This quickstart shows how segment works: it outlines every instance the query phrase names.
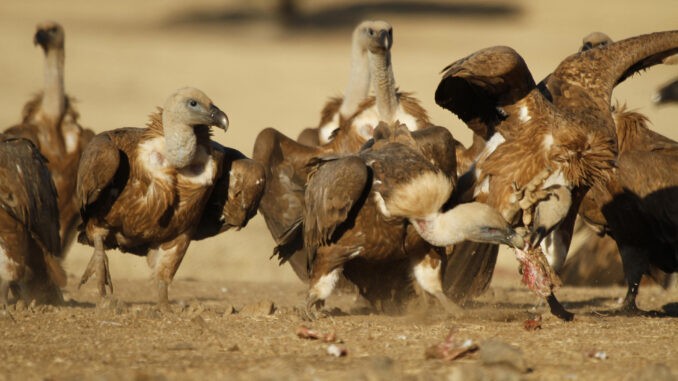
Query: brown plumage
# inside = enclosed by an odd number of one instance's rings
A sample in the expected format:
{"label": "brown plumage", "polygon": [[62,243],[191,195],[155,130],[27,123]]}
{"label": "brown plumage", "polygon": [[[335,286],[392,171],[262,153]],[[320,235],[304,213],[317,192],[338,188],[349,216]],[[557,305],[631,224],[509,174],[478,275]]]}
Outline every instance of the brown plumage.
{"label": "brown plumage", "polygon": [[168,303],[167,288],[178,268],[191,240],[209,237],[233,226],[242,227],[253,214],[264,185],[263,168],[236,151],[225,148],[210,140],[210,125],[226,129],[228,125],[226,115],[214,105],[206,95],[197,89],[183,87],[171,95],[160,112],[152,115],[147,128],[122,128],[96,135],[83,154],[78,172],[77,193],[81,203],[83,223],[80,228],[79,241],[95,247],[94,254],[81,280],[81,286],[92,274],[96,274],[100,293],[105,296],[107,284],[113,290],[104,249],[115,248],[139,255],[146,255],[154,277],[158,281],[159,303]]}
{"label": "brown plumage", "polygon": [[66,283],[66,275],[61,267],[59,255],[61,249],[56,189],[43,157],[31,142],[23,138],[0,134],[0,176],[3,180],[0,186],[0,304],[7,304],[8,292],[11,285],[14,295],[29,302],[33,300],[43,303],[59,303],[62,299],[60,290]]}
{"label": "brown plumage", "polygon": [[[489,140],[485,153],[481,154],[471,175],[476,181],[474,189],[476,199],[497,208],[506,219],[518,225],[525,225],[532,233],[532,246],[541,245],[553,265],[562,264],[571,238],[574,219],[582,197],[591,186],[605,183],[610,177],[616,153],[616,134],[610,108],[611,93],[615,85],[635,72],[659,62],[677,50],[676,32],[667,32],[620,41],[605,48],[580,52],[565,59],[543,85],[537,87],[522,58],[510,48],[498,47],[482,50],[447,67],[436,93],[437,102],[457,114],[476,133]],[[548,215],[549,210],[544,210],[539,220],[534,218],[540,202],[549,200],[564,191],[571,195],[566,198],[571,207],[559,209],[567,212]],[[540,179],[530,192],[515,192]]]}
{"label": "brown plumage", "polygon": [[[340,273],[356,284],[364,295],[375,304],[375,292],[374,276],[360,270],[364,262],[370,270],[377,264],[389,264],[405,272],[377,278],[381,288],[393,287],[392,295],[403,290],[411,272],[422,288],[448,306],[453,308],[443,293],[441,267],[445,253],[426,242],[423,237],[443,247],[466,239],[497,242],[506,242],[509,226],[497,212],[482,204],[475,203],[459,205],[447,212],[441,214],[441,209],[449,198],[454,186],[454,141],[448,130],[439,127],[421,131],[430,135],[420,140],[402,125],[394,130],[383,123],[375,131],[374,144],[354,155],[319,158],[310,163],[312,169],[305,193],[303,228],[310,269],[310,288],[306,303],[306,313],[312,318],[311,307],[322,303],[329,296]],[[452,174],[453,178],[447,177],[446,172]]]}
{"label": "brown plumage", "polygon": [[85,147],[94,134],[91,130],[84,129],[78,124],[79,115],[73,104],[73,99],[64,93],[64,45],[65,35],[61,24],[51,21],[38,24],[34,40],[45,52],[45,88],[24,106],[21,124],[8,128],[5,133],[23,137],[32,141],[47,160],[47,165],[52,175],[58,194],[61,243],[65,248],[55,255],[63,257],[66,248],[72,242],[79,219],[78,206],[75,197],[76,178],[79,160]]}
{"label": "brown plumage", "polygon": [[333,139],[329,143],[318,146],[307,146],[296,142],[271,127],[259,133],[256,139],[252,157],[266,168],[266,189],[259,208],[277,245],[274,254],[279,253],[283,262],[289,261],[298,276],[303,280],[307,279],[306,259],[301,232],[297,227],[301,221],[304,198],[304,189],[308,174],[307,163],[314,157],[355,152],[372,137],[373,129],[381,119],[392,123],[405,107],[419,108],[422,126],[428,123],[428,117],[418,103],[406,94],[397,95],[390,57],[390,49],[392,42],[392,27],[385,22],[375,21],[367,31],[368,37],[368,56],[370,60],[370,73],[376,94],[375,98],[366,99],[355,114],[335,131]]}
{"label": "brown plumage", "polygon": [[585,220],[599,231],[609,234],[616,242],[620,252],[628,290],[622,310],[633,313],[638,312],[635,300],[642,275],[650,274],[662,284],[666,280],[655,268],[668,273],[678,271],[678,211],[674,207],[678,201],[678,143],[650,130],[647,126],[647,118],[641,114],[618,107],[614,114],[619,146],[618,164],[614,176],[609,183],[592,188],[584,199],[580,213]]}
{"label": "brown plumage", "polygon": [[[308,128],[302,131],[297,139],[299,143],[312,146],[328,143],[335,136],[334,132],[343,124],[350,120],[352,129],[367,140],[371,137],[372,131],[382,119],[377,109],[376,97],[368,95],[374,62],[368,62],[370,41],[376,39],[380,31],[389,34],[389,45],[386,50],[390,50],[392,43],[392,27],[384,21],[364,21],[353,31],[353,40],[351,70],[348,86],[344,97],[333,97],[329,99],[321,112],[321,118],[317,128]],[[406,125],[412,131],[424,128],[429,125],[429,118],[426,112],[421,106],[418,100],[408,93],[397,92],[397,100],[398,104],[395,119]],[[376,70],[382,72],[387,71],[391,81],[389,91],[395,91],[395,83],[393,77],[389,53],[388,67],[382,67]],[[377,93],[386,83],[374,83],[374,89]]]}

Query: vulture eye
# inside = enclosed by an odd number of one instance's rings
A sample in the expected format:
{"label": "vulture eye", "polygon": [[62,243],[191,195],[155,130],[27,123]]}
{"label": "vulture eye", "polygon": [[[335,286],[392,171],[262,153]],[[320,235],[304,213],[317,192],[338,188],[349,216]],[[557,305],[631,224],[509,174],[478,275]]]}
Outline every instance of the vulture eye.
{"label": "vulture eye", "polygon": [[196,107],[198,103],[197,102],[196,100],[192,99],[190,101],[189,99],[189,103],[188,101],[190,107]]}
{"label": "vulture eye", "polygon": [[374,34],[374,30],[370,28],[368,30],[368,34],[371,36],[375,35]]}
{"label": "vulture eye", "polygon": [[49,32],[54,34],[55,33],[57,32],[57,28],[55,27],[51,27],[53,28],[50,28]]}

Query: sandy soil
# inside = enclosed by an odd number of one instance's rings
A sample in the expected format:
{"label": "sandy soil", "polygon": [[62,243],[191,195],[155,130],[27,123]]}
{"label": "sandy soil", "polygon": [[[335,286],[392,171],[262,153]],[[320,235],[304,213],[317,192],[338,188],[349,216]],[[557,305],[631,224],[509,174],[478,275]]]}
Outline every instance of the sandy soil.
{"label": "sandy soil", "polygon": [[[546,314],[541,331],[527,332],[521,327],[536,299],[517,282],[515,261],[506,252],[490,292],[462,316],[448,317],[436,311],[398,317],[351,314],[351,296],[332,297],[329,304],[343,311],[313,324],[313,328],[335,331],[348,350],[348,357],[335,359],[326,354],[326,344],[296,339],[294,329],[300,323],[291,307],[302,301],[304,288],[289,269],[267,259],[274,244],[261,218],[257,216],[246,229],[192,245],[171,289],[172,313],[157,313],[150,304],[154,294],[144,259],[110,252],[117,297],[124,305],[108,302],[98,308],[92,284],[77,292],[73,287],[88,261],[91,249],[74,243],[64,265],[71,276],[66,295],[71,305],[55,309],[11,307],[1,314],[0,378],[140,378],[331,378],[363,375],[368,378],[444,378],[457,364],[423,358],[424,348],[442,340],[453,325],[460,336],[477,342],[494,337],[521,348],[532,372],[523,375],[530,379],[619,379],[650,363],[663,362],[677,372],[675,338],[678,326],[675,318],[608,317],[623,289],[563,289],[558,296],[579,314],[575,323],[560,323]],[[458,138],[468,143],[471,134],[454,116],[434,105],[433,94],[442,66],[486,46],[510,45],[523,55],[538,81],[551,71],[561,59],[577,49],[583,35],[598,29],[617,39],[676,27],[678,4],[670,0],[643,2],[592,1],[538,2],[444,2],[435,12],[425,12],[426,6],[409,7],[406,13],[333,0],[302,2],[307,27],[284,27],[271,16],[272,1],[175,0],[95,2],[84,0],[42,1],[0,2],[0,126],[17,123],[23,103],[42,86],[42,52],[31,44],[35,24],[45,19],[58,19],[67,31],[66,87],[78,100],[82,124],[98,131],[144,124],[147,116],[176,88],[187,85],[201,88],[229,115],[232,125],[226,134],[216,132],[216,140],[249,154],[257,132],[270,125],[294,136],[304,127],[314,125],[326,97],[342,93],[347,78],[350,28],[362,17],[387,19],[395,28],[393,55],[396,78],[402,89],[416,92],[436,123],[449,127]],[[655,129],[678,140],[674,126],[678,108],[652,106],[649,99],[653,89],[678,75],[677,67],[657,67],[618,86],[614,97],[649,116]],[[645,286],[638,297],[642,308],[676,312],[677,293]],[[223,312],[268,299],[279,308],[273,315]],[[589,359],[584,353],[591,350],[607,352],[608,360]],[[344,25],[328,22],[349,15]]]}

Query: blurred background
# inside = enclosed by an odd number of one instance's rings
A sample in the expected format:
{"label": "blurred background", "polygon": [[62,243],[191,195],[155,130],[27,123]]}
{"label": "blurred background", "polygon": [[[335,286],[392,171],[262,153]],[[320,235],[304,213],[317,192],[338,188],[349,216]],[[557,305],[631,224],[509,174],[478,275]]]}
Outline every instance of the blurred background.
{"label": "blurred background", "polygon": [[[257,132],[270,125],[295,138],[303,128],[318,125],[320,110],[329,96],[342,94],[348,78],[351,30],[363,19],[384,19],[394,26],[393,62],[396,81],[402,90],[416,93],[436,124],[448,127],[458,139],[470,144],[470,132],[456,117],[434,104],[433,95],[442,67],[477,50],[494,45],[510,45],[524,57],[537,82],[551,72],[563,58],[579,49],[582,37],[593,31],[603,31],[616,40],[647,33],[678,28],[678,3],[674,0],[645,1],[611,0],[528,1],[524,0],[460,1],[218,0],[122,0],[110,1],[76,0],[0,1],[0,125],[3,129],[20,121],[21,109],[30,96],[42,88],[43,52],[32,43],[36,23],[48,19],[58,20],[66,30],[66,90],[77,99],[81,124],[98,132],[125,126],[144,126],[150,113],[176,88],[190,85],[202,89],[229,115],[231,126],[228,132],[215,131],[214,139],[250,155]],[[270,259],[274,242],[259,215],[242,232],[231,231],[209,240],[192,244],[176,278],[297,282],[291,270]],[[654,129],[678,141],[678,106],[654,107],[649,98],[656,88],[678,76],[678,66],[656,67],[619,85],[613,97],[650,117]],[[110,252],[112,278],[147,278],[149,273],[144,258]],[[92,250],[74,242],[65,264],[67,272],[81,276]],[[505,273],[517,278],[513,256],[505,251],[499,258]]]}

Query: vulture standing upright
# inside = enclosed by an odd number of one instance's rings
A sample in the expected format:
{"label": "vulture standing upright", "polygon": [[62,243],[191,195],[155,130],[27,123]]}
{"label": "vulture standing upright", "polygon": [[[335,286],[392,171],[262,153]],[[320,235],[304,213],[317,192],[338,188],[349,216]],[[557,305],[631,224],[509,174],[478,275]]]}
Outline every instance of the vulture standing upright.
{"label": "vulture standing upright", "polygon": [[61,242],[64,248],[55,255],[63,256],[65,250],[74,238],[79,218],[77,201],[75,194],[77,172],[80,157],[85,147],[94,135],[91,130],[82,128],[78,123],[79,114],[74,108],[73,99],[66,95],[64,88],[64,48],[65,36],[63,27],[56,22],[49,21],[38,24],[34,42],[43,48],[45,56],[44,79],[44,89],[24,106],[21,124],[8,128],[5,133],[23,137],[32,141],[46,159],[58,193],[60,232]]}
{"label": "vulture standing upright", "polygon": [[454,146],[451,134],[444,128],[431,128],[437,137],[428,141],[430,150],[422,150],[423,143],[416,140],[405,126],[400,125],[394,130],[383,122],[375,132],[374,142],[371,146],[353,155],[322,157],[314,160],[305,193],[303,228],[310,269],[310,286],[304,310],[307,317],[314,318],[312,306],[320,306],[331,293],[341,272],[358,286],[363,295],[371,282],[390,283],[386,273],[366,274],[360,267],[398,260],[407,260],[409,270],[423,290],[435,296],[447,307],[453,306],[443,293],[441,268],[445,258],[433,245],[444,246],[467,240],[507,244],[522,248],[523,240],[493,208],[481,203],[460,204],[443,213],[442,208],[449,198],[454,187],[454,179],[447,176],[439,165],[445,162],[454,164],[454,159],[437,154],[449,152]]}
{"label": "vulture standing upright", "polygon": [[242,228],[254,214],[265,183],[263,167],[236,151],[221,146],[210,140],[211,125],[227,130],[228,118],[202,91],[192,88],[182,88],[171,94],[159,112],[151,115],[147,128],[122,128],[102,133],[93,138],[83,154],[78,172],[77,193],[80,200],[83,223],[80,227],[79,241],[94,247],[94,253],[81,280],[81,286],[93,273],[97,276],[99,293],[106,295],[106,285],[113,289],[104,249],[118,248],[125,252],[146,256],[154,277],[158,283],[158,302],[165,305],[168,301],[168,285],[173,278],[185,254],[191,240],[207,238],[233,226]]}
{"label": "vulture standing upright", "polygon": [[[318,146],[307,146],[296,142],[273,128],[266,128],[256,137],[252,157],[266,168],[266,188],[259,208],[277,245],[275,252],[279,253],[284,262],[289,261],[298,276],[304,280],[308,278],[305,252],[303,248],[303,239],[298,228],[301,221],[305,186],[308,173],[307,162],[315,157],[333,154],[356,152],[372,135],[373,128],[381,120],[393,122],[400,116],[404,106],[401,102],[402,96],[398,96],[392,69],[390,53],[392,42],[392,29],[389,24],[381,21],[373,21],[366,31],[369,40],[368,55],[372,83],[376,93],[376,98],[366,100],[355,115],[343,123],[334,133],[334,137],[329,143]],[[389,117],[382,119],[377,116],[366,118],[367,114],[380,112],[386,104],[393,109]],[[427,114],[423,110],[417,123],[428,125]],[[362,118],[360,123],[356,122],[356,118]]]}
{"label": "vulture standing upright", "polygon": [[[313,146],[327,143],[334,138],[336,133],[340,126],[350,120],[351,129],[367,141],[372,135],[372,131],[380,121],[377,106],[376,96],[368,96],[369,89],[372,82],[374,92],[379,92],[379,87],[388,83],[370,81],[374,69],[369,59],[368,44],[381,30],[389,30],[390,36],[389,44],[392,44],[393,31],[390,25],[383,21],[364,21],[353,31],[352,57],[351,68],[348,86],[344,98],[336,97],[330,99],[322,110],[320,123],[318,128],[309,128],[302,131],[297,141],[303,144]],[[387,67],[377,68],[385,72],[390,72],[391,90],[396,93],[398,104],[396,111],[396,119],[413,131],[427,127],[430,123],[427,113],[421,106],[418,100],[410,94],[397,91],[393,77],[390,60]]]}
{"label": "vulture standing upright", "polygon": [[[436,93],[436,101],[456,114],[478,134],[489,139],[484,151],[467,174],[474,181],[473,192],[476,200],[485,202],[499,210],[506,219],[516,225],[523,225],[530,233],[530,248],[541,247],[555,268],[563,264],[570,243],[575,217],[582,199],[588,189],[598,184],[605,184],[612,174],[617,151],[615,126],[610,108],[611,93],[616,84],[635,72],[659,62],[678,48],[678,32],[665,32],[621,41],[603,49],[592,49],[572,55],[562,62],[544,84],[537,87],[522,58],[508,46],[484,49],[448,66]],[[571,319],[572,315],[566,312],[550,292],[547,299],[554,313],[565,319]]]}
{"label": "vulture standing upright", "polygon": [[10,286],[16,296],[29,302],[33,300],[49,303],[59,303],[62,299],[60,290],[66,283],[66,275],[61,267],[59,255],[61,248],[59,230],[59,218],[55,187],[44,159],[36,148],[29,140],[0,133],[0,177],[4,180],[0,181],[0,304],[7,304]]}

